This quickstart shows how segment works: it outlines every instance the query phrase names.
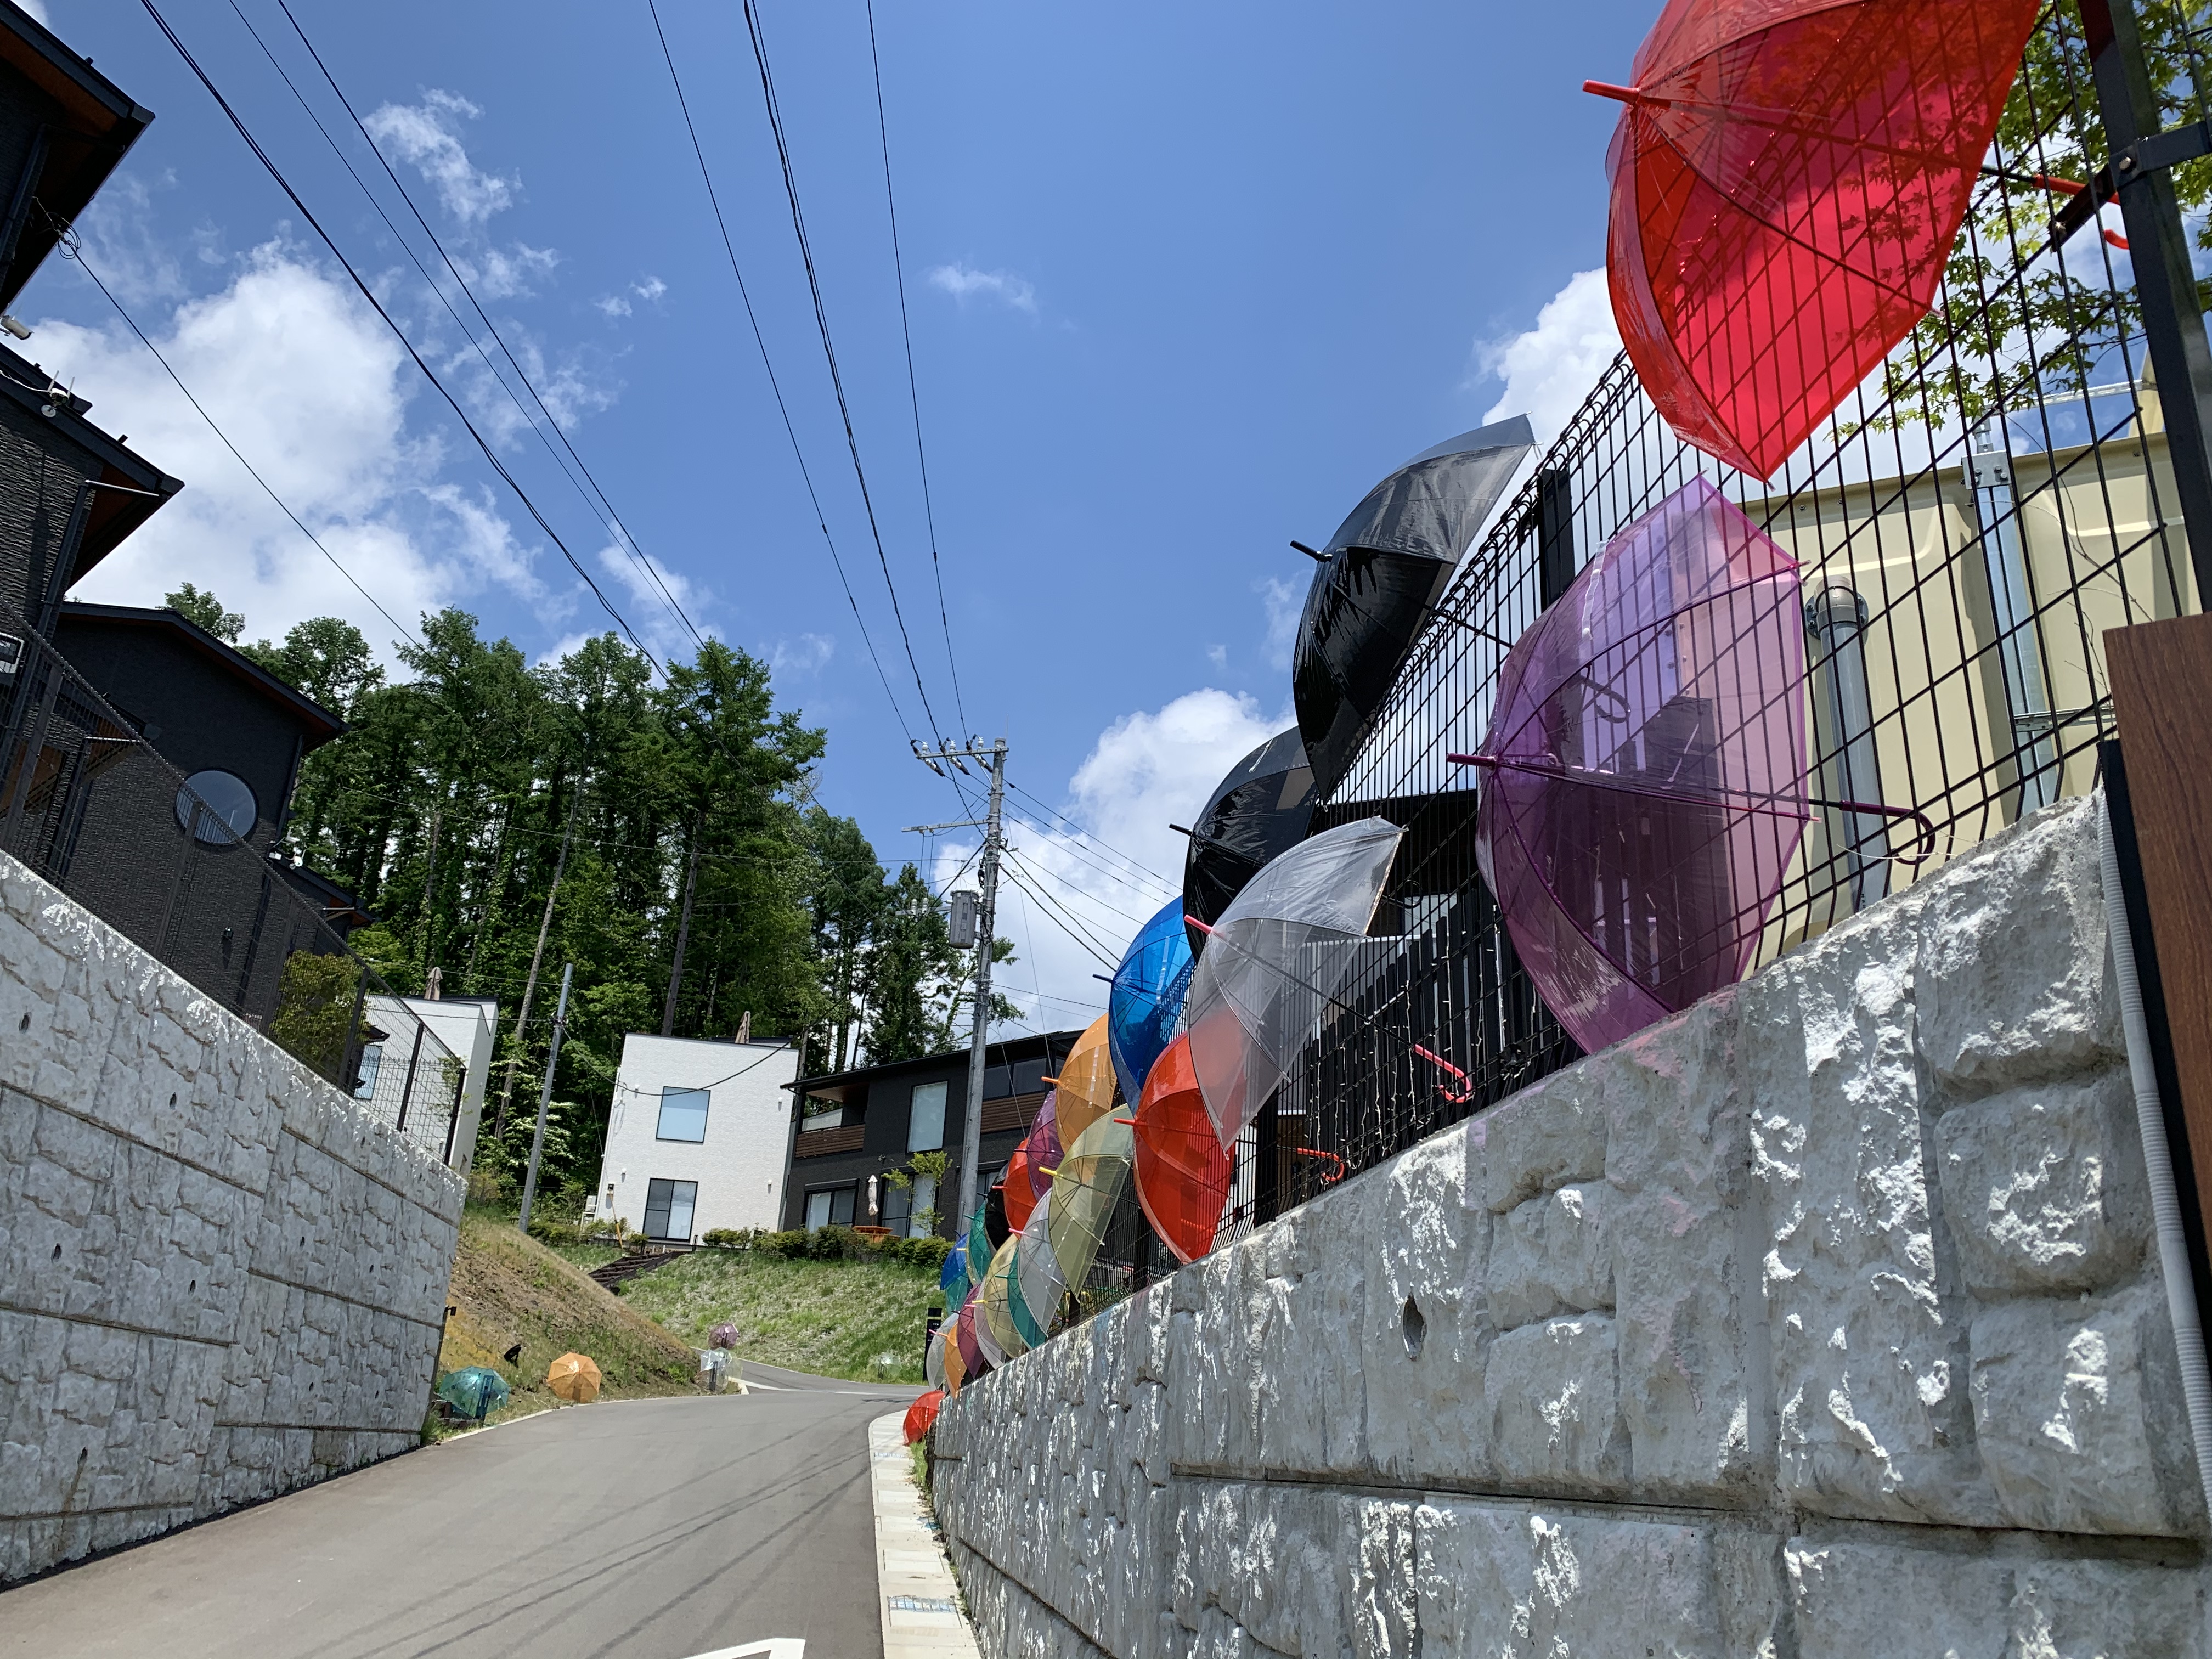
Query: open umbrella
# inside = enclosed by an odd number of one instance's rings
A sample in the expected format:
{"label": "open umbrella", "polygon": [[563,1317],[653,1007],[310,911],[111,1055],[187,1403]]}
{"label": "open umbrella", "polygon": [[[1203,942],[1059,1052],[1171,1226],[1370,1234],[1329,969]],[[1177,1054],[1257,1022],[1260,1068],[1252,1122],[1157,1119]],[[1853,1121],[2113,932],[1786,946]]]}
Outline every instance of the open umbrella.
{"label": "open umbrella", "polygon": [[1152,1066],[1179,1027],[1194,961],[1182,902],[1170,900],[1138,933],[1112,977],[1107,1017],[1109,1047],[1123,1100],[1135,1103]]}
{"label": "open umbrella", "polygon": [[957,1340],[957,1321],[948,1321],[944,1328],[941,1364],[944,1384],[949,1395],[957,1397],[967,1376],[962,1348]]}
{"label": "open umbrella", "polygon": [[1587,82],[1586,89],[1626,103],[1607,157],[1612,189],[1607,268],[1614,314],[1642,384],[1660,411],[1684,440],[1759,477],[1769,477],[1908,333],[1931,304],[2039,9],[2038,0],[1670,0],[1633,60],[1630,88]]}
{"label": "open umbrella", "polygon": [[991,1369],[991,1363],[985,1354],[976,1324],[978,1310],[976,1297],[972,1293],[964,1303],[955,1322],[954,1347],[948,1348],[948,1376],[952,1372],[952,1359],[957,1356],[962,1380],[970,1382]]}
{"label": "open umbrella", "polygon": [[902,1420],[902,1431],[905,1443],[909,1445],[918,1443],[929,1432],[946,1396],[941,1388],[937,1388],[917,1397],[908,1409]]}
{"label": "open umbrella", "polygon": [[1326,799],[1344,777],[1382,707],[1411,645],[1433,613],[1468,544],[1535,444],[1528,418],[1516,416],[1458,435],[1422,453],[1378,483],[1350,514],[1320,554],[1297,635],[1292,661],[1292,695],[1317,797]]}
{"label": "open umbrella", "polygon": [[480,1366],[470,1367],[446,1374],[437,1381],[435,1395],[463,1415],[480,1421],[507,1401],[512,1390],[506,1380],[496,1370]]}
{"label": "open umbrella", "polygon": [[1108,1017],[1102,1015],[1078,1037],[1061,1065],[1058,1079],[1049,1079],[1055,1087],[1057,1132],[1063,1146],[1072,1146],[1093,1122],[1112,1111],[1117,1081],[1107,1042]]}
{"label": "open umbrella", "polygon": [[1805,781],[1804,617],[1796,562],[1701,477],[1623,530],[1510,650],[1502,668],[1490,732],[1470,762],[1488,770],[1476,815],[1477,854],[1520,957],[1547,1006],[1580,1045],[1595,1052],[1739,977],[1751,958],[1811,811]]}
{"label": "open umbrella", "polygon": [[571,1351],[558,1357],[550,1364],[545,1384],[556,1395],[573,1403],[592,1403],[601,1392],[603,1379],[599,1369],[589,1357]]}
{"label": "open umbrella", "polygon": [[951,1334],[951,1325],[948,1322],[941,1324],[931,1334],[925,1351],[925,1379],[932,1387],[944,1389],[948,1387],[945,1367],[946,1353]]}
{"label": "open umbrella", "polygon": [[[1298,729],[1294,727],[1279,733],[1247,755],[1222,779],[1190,828],[1183,887],[1183,913],[1202,925],[1215,921],[1247,883],[1266,864],[1307,836],[1315,799],[1313,775]],[[1194,956],[1203,951],[1204,934],[1200,927],[1190,927],[1186,936]]]}
{"label": "open umbrella", "polygon": [[1210,1251],[1228,1198],[1234,1167],[1231,1154],[1224,1148],[1209,1118],[1190,1057],[1188,1036],[1174,1039],[1148,1073],[1133,1116],[1133,1174],[1139,1201],[1152,1227],[1183,1263],[1194,1261]]}
{"label": "open umbrella", "polygon": [[1036,1200],[1031,1183],[1030,1156],[1026,1140],[1010,1155],[998,1183],[1001,1188],[1009,1228],[1018,1234],[1025,1224]]}
{"label": "open umbrella", "polygon": [[1051,1242],[1052,1192],[1048,1189],[1038,1202],[1018,1247],[1012,1309],[1018,1322],[1034,1346],[1048,1336],[1060,1310],[1066,1285]]}
{"label": "open umbrella", "polygon": [[1029,1152],[1027,1175],[1033,1200],[1041,1199],[1050,1188],[1053,1174],[1056,1170],[1061,1151],[1057,1124],[1057,1090],[1048,1090],[1024,1143]]}
{"label": "open umbrella", "polygon": [[1277,858],[1248,884],[1210,931],[1209,945],[1194,975],[1188,1003],[1188,1048],[1199,1086],[1222,1147],[1228,1148],[1271,1097],[1300,1047],[1310,1037],[1356,961],[1353,951],[1343,947],[1367,933],[1404,830],[1385,819],[1365,818],[1325,831]]}
{"label": "open umbrella", "polygon": [[[987,1355],[995,1364],[1024,1353],[1030,1345],[1014,1322],[1009,1302],[1014,1291],[1013,1274],[1019,1236],[1012,1234],[995,1252],[977,1297],[976,1333]],[[994,1347],[1000,1352],[993,1357]]]}
{"label": "open umbrella", "polygon": [[948,1311],[956,1311],[966,1297],[968,1285],[966,1268],[968,1258],[968,1242],[964,1238],[953,1245],[940,1269],[939,1288],[945,1298],[945,1305]]}
{"label": "open umbrella", "polygon": [[1048,1218],[1048,1237],[1065,1285],[1079,1289],[1085,1282],[1128,1175],[1133,1151],[1131,1120],[1126,1112],[1108,1112],[1068,1146],[1055,1178]]}

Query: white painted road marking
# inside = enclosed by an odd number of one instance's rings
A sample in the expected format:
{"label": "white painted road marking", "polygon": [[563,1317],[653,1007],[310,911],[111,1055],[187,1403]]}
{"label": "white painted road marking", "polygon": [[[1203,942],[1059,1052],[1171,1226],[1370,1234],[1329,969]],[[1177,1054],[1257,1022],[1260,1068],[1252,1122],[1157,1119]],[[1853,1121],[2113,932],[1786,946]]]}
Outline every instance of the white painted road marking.
{"label": "white painted road marking", "polygon": [[773,1638],[769,1640],[740,1646],[725,1648],[691,1656],[691,1659],[804,1659],[805,1645],[804,1639]]}

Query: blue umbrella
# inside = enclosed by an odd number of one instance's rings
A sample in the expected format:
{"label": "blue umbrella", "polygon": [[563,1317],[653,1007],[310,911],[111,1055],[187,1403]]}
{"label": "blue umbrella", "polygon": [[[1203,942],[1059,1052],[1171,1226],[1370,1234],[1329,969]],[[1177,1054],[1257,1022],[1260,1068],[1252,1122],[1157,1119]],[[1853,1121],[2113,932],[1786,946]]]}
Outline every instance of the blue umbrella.
{"label": "blue umbrella", "polygon": [[1177,1030],[1194,963],[1184,924],[1184,901],[1179,896],[1163,907],[1139,932],[1111,981],[1107,1022],[1108,1045],[1124,1100],[1133,1104],[1139,1098],[1146,1078]]}

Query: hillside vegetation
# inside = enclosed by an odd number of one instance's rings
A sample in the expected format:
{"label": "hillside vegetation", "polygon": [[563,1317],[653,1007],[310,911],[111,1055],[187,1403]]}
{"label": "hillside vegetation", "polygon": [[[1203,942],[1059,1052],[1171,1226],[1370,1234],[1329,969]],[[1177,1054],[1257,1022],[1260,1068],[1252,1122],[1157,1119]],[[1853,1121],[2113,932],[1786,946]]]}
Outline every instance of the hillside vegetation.
{"label": "hillside vegetation", "polygon": [[702,1249],[628,1283],[622,1300],[686,1340],[703,1347],[713,1326],[726,1321],[739,1328],[737,1358],[846,1380],[921,1382],[926,1312],[941,1301],[935,1267],[886,1261],[793,1260],[764,1250]]}
{"label": "hillside vegetation", "polygon": [[[438,1365],[441,1373],[472,1365],[488,1365],[507,1378],[515,1392],[494,1421],[562,1404],[544,1385],[548,1365],[559,1354],[574,1350],[592,1358],[605,1378],[602,1399],[680,1394],[696,1387],[697,1355],[673,1335],[590,1279],[585,1273],[540,1243],[518,1233],[510,1219],[494,1211],[473,1208],[465,1213],[447,1302],[459,1310],[447,1321]],[[518,1340],[523,1345],[520,1360],[511,1364],[502,1357]]]}

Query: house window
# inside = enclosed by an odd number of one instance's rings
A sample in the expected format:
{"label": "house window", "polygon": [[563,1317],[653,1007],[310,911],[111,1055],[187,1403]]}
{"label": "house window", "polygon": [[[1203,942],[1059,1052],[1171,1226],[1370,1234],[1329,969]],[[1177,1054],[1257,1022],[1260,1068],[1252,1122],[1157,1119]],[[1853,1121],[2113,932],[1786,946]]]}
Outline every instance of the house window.
{"label": "house window", "polygon": [[382,1043],[377,1042],[365,1045],[361,1053],[358,1062],[358,1084],[355,1092],[355,1098],[367,1100],[374,1097],[382,1054]]}
{"label": "house window", "polygon": [[691,1233],[697,1188],[696,1182],[649,1179],[643,1230],[647,1237],[666,1239],[688,1239]]}
{"label": "house window", "polygon": [[948,1085],[942,1081],[917,1085],[912,1090],[907,1149],[909,1152],[939,1150],[945,1145],[945,1127]]}
{"label": "house window", "polygon": [[904,1230],[909,1237],[927,1237],[933,1230],[937,1188],[936,1178],[925,1174],[915,1176],[910,1190],[910,1208]]}
{"label": "house window", "polygon": [[707,1090],[669,1086],[662,1090],[656,1138],[662,1140],[701,1143],[705,1138],[710,1094]]}
{"label": "house window", "polygon": [[855,1187],[848,1186],[810,1192],[807,1196],[805,1225],[810,1230],[829,1225],[849,1225],[853,1223],[856,1194]]}

